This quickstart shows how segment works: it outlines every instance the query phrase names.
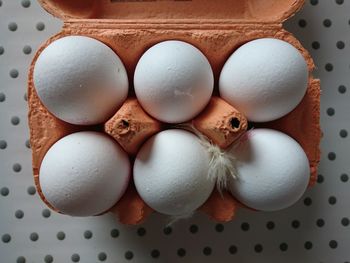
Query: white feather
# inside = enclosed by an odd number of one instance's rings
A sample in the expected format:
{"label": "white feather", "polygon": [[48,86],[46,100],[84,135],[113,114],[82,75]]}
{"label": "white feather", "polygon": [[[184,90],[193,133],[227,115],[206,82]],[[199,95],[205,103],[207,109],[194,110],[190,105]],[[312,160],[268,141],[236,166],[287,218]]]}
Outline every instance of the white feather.
{"label": "white feather", "polygon": [[186,214],[180,215],[170,216],[169,221],[166,225],[166,227],[172,226],[174,224],[180,220],[192,218],[191,217],[194,215],[195,211],[191,211],[193,212],[190,212]]}
{"label": "white feather", "polygon": [[197,135],[199,139],[201,144],[205,147],[210,156],[209,168],[208,173],[208,178],[211,180],[216,181],[218,191],[222,194],[223,189],[226,189],[228,180],[237,179],[237,172],[235,166],[235,158],[228,152],[223,150],[217,145],[212,143],[209,138],[208,138],[199,131],[191,124],[180,124],[175,127],[190,131]]}

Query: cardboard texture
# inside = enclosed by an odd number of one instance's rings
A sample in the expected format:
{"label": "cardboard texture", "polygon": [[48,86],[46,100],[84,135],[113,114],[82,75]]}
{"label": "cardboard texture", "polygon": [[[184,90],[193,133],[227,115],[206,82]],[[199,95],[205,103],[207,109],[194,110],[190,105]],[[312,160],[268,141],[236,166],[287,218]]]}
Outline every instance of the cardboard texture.
{"label": "cardboard texture", "polygon": [[[110,120],[99,126],[85,127],[72,125],[59,120],[47,111],[38,98],[33,83],[33,67],[39,55],[45,47],[55,40],[70,35],[79,35],[88,36],[99,40],[111,47],[118,55],[125,65],[131,85],[136,64],[144,52],[153,45],[164,40],[181,40],[189,43],[200,49],[208,59],[213,69],[215,80],[215,95],[217,95],[217,84],[220,72],[228,57],[241,45],[254,39],[270,37],[287,41],[297,48],[307,61],[310,77],[307,93],[302,101],[291,113],[276,121],[256,124],[255,127],[270,127],[284,132],[297,140],[301,145],[309,158],[311,171],[310,186],[316,182],[317,168],[320,158],[320,151],[319,147],[321,135],[320,124],[320,82],[312,77],[313,61],[309,54],[292,34],[283,29],[282,23],[302,7],[304,0],[288,0],[284,1],[272,0],[224,0],[214,1],[208,0],[168,1],[84,0],[69,1],[39,0],[42,6],[49,12],[65,21],[62,30],[43,44],[36,53],[29,70],[28,91],[30,138],[33,158],[33,173],[38,193],[45,203],[52,208],[41,193],[39,182],[39,171],[41,162],[48,149],[59,139],[73,132],[84,130],[97,130],[104,131],[116,139],[130,155],[134,155],[142,143],[153,134],[167,127],[146,114],[135,99],[132,86],[130,87],[129,98]],[[207,108],[192,121],[193,125],[221,147],[226,148],[247,128],[247,121],[238,111],[219,98],[213,97]],[[142,222],[152,211],[138,195],[132,182],[123,197],[110,211],[116,214],[122,224],[137,224]],[[200,209],[215,220],[225,222],[232,219],[239,204],[228,192],[221,196],[215,191]]]}

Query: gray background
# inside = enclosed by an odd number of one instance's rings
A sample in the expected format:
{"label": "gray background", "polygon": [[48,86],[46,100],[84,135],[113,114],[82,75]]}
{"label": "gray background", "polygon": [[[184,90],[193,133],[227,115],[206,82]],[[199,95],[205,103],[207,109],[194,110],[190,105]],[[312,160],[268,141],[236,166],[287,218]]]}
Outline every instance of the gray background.
{"label": "gray background", "polygon": [[171,233],[162,230],[167,218],[153,214],[144,225],[135,227],[124,226],[117,223],[110,214],[98,217],[84,218],[73,218],[49,212],[34,191],[31,170],[31,159],[28,139],[26,89],[27,70],[35,51],[42,42],[60,29],[62,23],[43,11],[36,1],[0,0],[0,184],[0,262],[101,262],[198,262],[270,262],[341,263],[350,261],[350,231],[349,222],[350,212],[348,175],[350,166],[349,155],[349,106],[350,70],[350,0],[331,0],[307,1],[304,10],[286,23],[286,28],[294,33],[312,54],[318,68],[314,74],[322,80],[321,118],[324,135],[322,143],[322,159],[319,171],[319,180],[315,187],[307,191],[302,200],[289,209],[274,213],[255,213],[240,209],[234,221],[223,225],[212,222],[204,215],[198,214],[173,226]]}

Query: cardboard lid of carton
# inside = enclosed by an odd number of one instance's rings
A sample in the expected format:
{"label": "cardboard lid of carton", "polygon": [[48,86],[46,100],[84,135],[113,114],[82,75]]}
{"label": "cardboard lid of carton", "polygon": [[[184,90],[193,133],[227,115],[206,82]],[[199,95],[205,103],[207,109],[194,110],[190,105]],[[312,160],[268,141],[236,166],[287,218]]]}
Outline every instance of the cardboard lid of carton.
{"label": "cardboard lid of carton", "polygon": [[281,23],[290,17],[301,8],[305,0],[39,0],[44,9],[53,15],[63,20],[72,19],[103,19],[126,20],[155,20],[172,19],[176,20],[180,19],[211,20],[228,20],[238,22],[252,22]]}

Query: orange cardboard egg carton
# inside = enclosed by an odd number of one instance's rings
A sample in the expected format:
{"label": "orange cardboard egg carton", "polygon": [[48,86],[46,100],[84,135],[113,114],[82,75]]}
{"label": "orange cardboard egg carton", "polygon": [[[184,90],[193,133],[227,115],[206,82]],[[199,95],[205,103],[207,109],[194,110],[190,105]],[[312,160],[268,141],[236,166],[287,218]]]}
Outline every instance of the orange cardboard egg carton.
{"label": "orange cardboard egg carton", "polygon": [[[46,204],[52,208],[40,191],[39,172],[41,162],[45,154],[52,145],[61,138],[76,131],[89,130],[97,130],[110,134],[133,157],[141,144],[149,137],[168,126],[155,120],[145,113],[133,95],[132,79],[137,62],[144,52],[153,45],[164,40],[181,40],[189,43],[200,49],[208,59],[213,69],[215,80],[215,88],[214,95],[217,94],[217,85],[220,72],[228,57],[241,45],[254,39],[270,37],[281,39],[290,43],[300,51],[307,62],[310,75],[307,92],[301,103],[289,114],[273,122],[256,124],[256,126],[273,128],[284,132],[298,141],[306,152],[311,167],[310,185],[314,184],[317,176],[317,168],[320,158],[319,146],[321,135],[319,120],[320,116],[320,82],[312,77],[313,61],[309,54],[292,34],[283,29],[282,23],[302,7],[304,0],[182,0],[146,0],[38,0],[48,12],[65,21],[62,30],[41,46],[37,52],[30,67],[28,89],[30,139],[32,150],[34,180],[40,196]],[[33,82],[33,71],[36,60],[43,49],[56,39],[71,35],[82,35],[98,39],[113,49],[123,62],[128,74],[130,86],[129,98],[113,117],[104,124],[93,126],[78,126],[66,123],[58,119],[48,112],[37,96]],[[243,132],[247,129],[247,121],[239,112],[218,97],[213,97],[205,110],[191,122],[195,127],[222,148],[226,148]],[[127,224],[137,224],[143,221],[152,211],[139,196],[131,182],[123,197],[110,211],[116,214],[121,222]],[[239,204],[229,193],[224,192],[222,197],[216,190],[200,209],[213,219],[224,222],[232,219]]]}

